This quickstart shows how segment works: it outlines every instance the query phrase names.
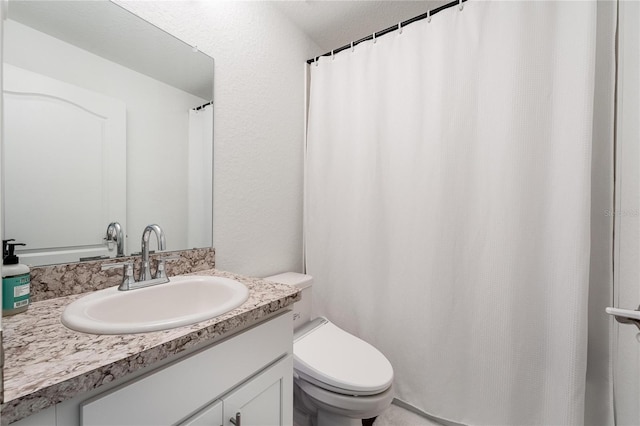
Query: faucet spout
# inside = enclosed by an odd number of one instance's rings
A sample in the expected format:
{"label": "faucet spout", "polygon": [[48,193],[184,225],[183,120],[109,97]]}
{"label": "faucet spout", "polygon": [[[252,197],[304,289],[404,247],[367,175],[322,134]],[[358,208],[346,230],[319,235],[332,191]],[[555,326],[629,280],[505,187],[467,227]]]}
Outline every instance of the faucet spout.
{"label": "faucet spout", "polygon": [[156,224],[152,224],[145,227],[142,237],[142,263],[140,273],[139,281],[145,281],[153,279],[150,269],[149,252],[149,240],[152,232],[156,235],[158,246],[158,250],[162,251],[166,249],[166,242],[164,233],[161,227]]}

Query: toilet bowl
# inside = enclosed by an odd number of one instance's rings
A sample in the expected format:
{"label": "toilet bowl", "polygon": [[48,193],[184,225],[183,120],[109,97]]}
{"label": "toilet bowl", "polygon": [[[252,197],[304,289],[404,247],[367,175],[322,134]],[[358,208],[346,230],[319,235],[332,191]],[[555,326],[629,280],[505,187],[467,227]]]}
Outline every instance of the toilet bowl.
{"label": "toilet bowl", "polygon": [[307,418],[313,426],[336,426],[361,425],[361,419],[376,417],[389,407],[393,398],[393,368],[384,355],[370,344],[343,330],[322,316],[310,321],[312,276],[290,272],[265,278],[266,280],[294,286],[302,290],[302,300],[294,304],[294,408],[297,412],[295,418]]}

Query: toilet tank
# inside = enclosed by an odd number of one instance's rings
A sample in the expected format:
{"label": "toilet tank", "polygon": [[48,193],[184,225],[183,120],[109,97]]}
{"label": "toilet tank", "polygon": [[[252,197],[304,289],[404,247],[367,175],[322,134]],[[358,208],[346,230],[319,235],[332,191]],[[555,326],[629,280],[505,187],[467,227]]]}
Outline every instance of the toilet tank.
{"label": "toilet tank", "polygon": [[287,272],[263,278],[264,280],[292,286],[300,290],[302,299],[293,305],[293,324],[294,330],[310,321],[311,317],[312,297],[312,291],[313,277],[305,274],[292,272]]}

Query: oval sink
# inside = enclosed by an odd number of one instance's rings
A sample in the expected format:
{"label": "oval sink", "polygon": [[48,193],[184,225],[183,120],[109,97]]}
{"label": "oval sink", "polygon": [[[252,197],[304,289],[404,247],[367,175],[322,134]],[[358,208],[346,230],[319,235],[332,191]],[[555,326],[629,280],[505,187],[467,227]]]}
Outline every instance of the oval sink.
{"label": "oval sink", "polygon": [[94,292],[71,303],[64,310],[61,320],[64,325],[76,331],[99,334],[117,334],[138,333],[162,330],[193,324],[225,313],[239,306],[247,300],[250,291],[240,282],[227,278],[214,276],[170,276],[170,282],[128,291],[120,291],[115,287]]}

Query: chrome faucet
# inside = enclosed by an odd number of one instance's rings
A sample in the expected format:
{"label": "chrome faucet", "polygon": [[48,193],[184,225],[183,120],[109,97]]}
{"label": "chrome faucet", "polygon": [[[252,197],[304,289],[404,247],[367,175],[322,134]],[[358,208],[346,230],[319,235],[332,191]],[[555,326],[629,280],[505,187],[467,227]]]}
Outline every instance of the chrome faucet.
{"label": "chrome faucet", "polygon": [[138,282],[134,277],[134,261],[106,264],[101,267],[105,270],[119,268],[123,268],[123,278],[118,290],[124,291],[136,289],[169,282],[170,281],[165,270],[165,262],[180,259],[180,256],[173,255],[157,258],[156,276],[152,276],[150,269],[149,250],[149,240],[152,232],[156,234],[158,245],[158,250],[163,252],[166,248],[166,243],[164,233],[161,227],[156,224],[145,226],[142,238],[142,255],[141,268]]}
{"label": "chrome faucet", "polygon": [[115,241],[117,245],[117,252],[116,257],[124,257],[124,241],[122,228],[119,222],[113,222],[108,225],[106,232],[106,239],[107,243]]}
{"label": "chrome faucet", "polygon": [[161,273],[159,277],[157,272],[156,276],[152,276],[150,269],[149,254],[149,239],[152,231],[156,234],[158,245],[158,250],[163,252],[166,248],[166,242],[164,233],[161,227],[157,224],[147,225],[144,230],[141,241],[142,247],[142,263],[138,282],[147,281],[156,278],[166,278],[166,274],[164,277],[164,268],[158,269]]}

